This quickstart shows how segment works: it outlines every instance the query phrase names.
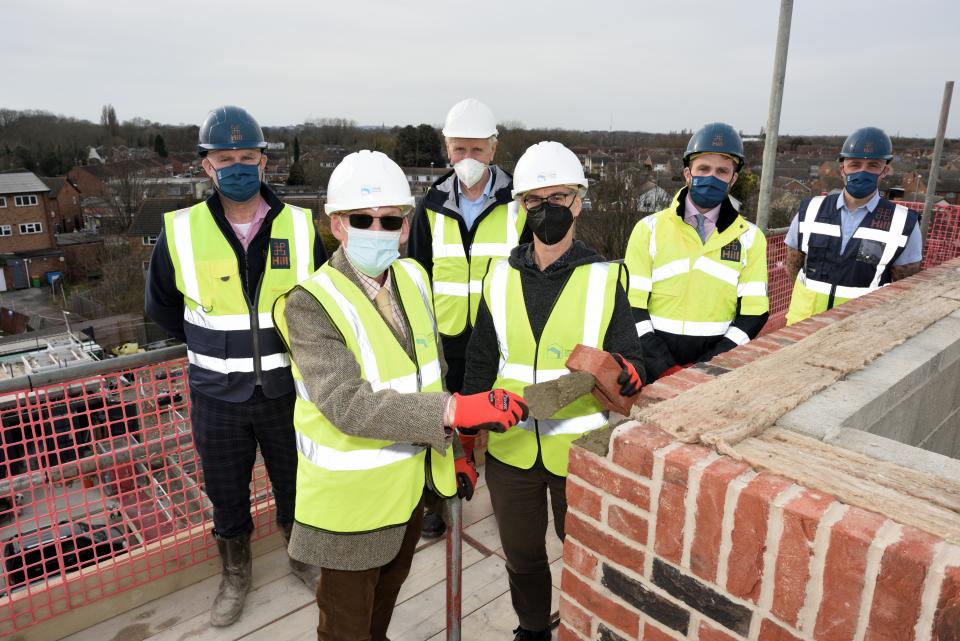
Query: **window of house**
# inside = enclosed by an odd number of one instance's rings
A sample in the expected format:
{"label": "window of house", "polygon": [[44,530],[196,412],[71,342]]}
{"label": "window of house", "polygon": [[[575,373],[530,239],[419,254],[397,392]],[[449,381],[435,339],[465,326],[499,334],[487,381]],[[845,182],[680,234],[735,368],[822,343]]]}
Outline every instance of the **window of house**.
{"label": "window of house", "polygon": [[34,222],[32,223],[23,223],[19,225],[19,230],[20,234],[31,234],[42,233],[42,223],[38,222]]}
{"label": "window of house", "polygon": [[11,225],[0,225],[0,237],[7,236],[12,236],[12,229]]}
{"label": "window of house", "polygon": [[0,196],[0,208],[4,208],[7,206],[6,197]]}
{"label": "window of house", "polygon": [[149,261],[142,261],[142,271],[146,273],[148,271],[150,263]]}
{"label": "window of house", "polygon": [[30,206],[34,206],[38,204],[38,199],[36,195],[32,194],[28,195],[19,195],[15,196],[15,206],[20,207]]}
{"label": "window of house", "polygon": [[157,245],[158,235],[142,235],[142,241],[143,245],[150,246]]}

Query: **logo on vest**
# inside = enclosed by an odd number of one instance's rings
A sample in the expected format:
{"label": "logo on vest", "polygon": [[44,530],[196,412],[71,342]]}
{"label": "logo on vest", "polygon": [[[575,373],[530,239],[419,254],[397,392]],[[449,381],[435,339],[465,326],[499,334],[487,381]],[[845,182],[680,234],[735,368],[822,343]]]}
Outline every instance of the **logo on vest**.
{"label": "logo on vest", "polygon": [[892,224],[893,210],[892,208],[878,206],[873,213],[873,217],[869,225],[870,228],[877,229],[885,231],[889,231]]}
{"label": "logo on vest", "polygon": [[291,262],[289,244],[289,239],[281,239],[271,238],[270,243],[271,269],[290,269]]}
{"label": "logo on vest", "polygon": [[741,258],[741,251],[742,249],[739,240],[735,240],[722,247],[720,255],[721,260],[734,261],[740,262]]}
{"label": "logo on vest", "polygon": [[422,348],[426,349],[428,346],[428,334],[415,334],[414,339],[416,345]]}

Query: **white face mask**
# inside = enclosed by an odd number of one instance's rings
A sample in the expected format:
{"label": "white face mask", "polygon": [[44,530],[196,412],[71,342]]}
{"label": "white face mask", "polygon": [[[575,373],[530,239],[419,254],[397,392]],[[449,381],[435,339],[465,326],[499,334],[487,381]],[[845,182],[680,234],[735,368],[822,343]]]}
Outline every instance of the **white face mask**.
{"label": "white face mask", "polygon": [[383,273],[399,256],[399,250],[401,231],[378,231],[349,228],[345,251],[350,262],[361,272],[371,277],[376,277]]}
{"label": "white face mask", "polygon": [[454,169],[457,176],[461,183],[468,189],[473,187],[480,181],[487,166],[484,164],[472,158],[466,158],[454,164]]}

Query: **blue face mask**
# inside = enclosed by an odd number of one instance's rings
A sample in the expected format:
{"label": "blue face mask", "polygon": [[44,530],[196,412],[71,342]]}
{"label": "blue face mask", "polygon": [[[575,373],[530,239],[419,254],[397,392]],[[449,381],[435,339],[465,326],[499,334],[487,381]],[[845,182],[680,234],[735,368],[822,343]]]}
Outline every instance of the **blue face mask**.
{"label": "blue face mask", "polygon": [[694,203],[701,208],[711,209],[720,204],[727,195],[728,183],[713,176],[694,176],[691,181],[690,196]]}
{"label": "blue face mask", "polygon": [[348,233],[345,251],[351,263],[362,273],[371,277],[376,277],[383,273],[399,256],[399,250],[401,231],[396,232],[363,230],[350,227]]}
{"label": "blue face mask", "polygon": [[857,199],[863,198],[875,192],[878,186],[879,174],[866,171],[862,171],[850,174],[847,174],[845,188],[849,195]]}
{"label": "blue face mask", "polygon": [[260,177],[259,164],[252,165],[240,163],[236,163],[216,170],[217,182],[218,189],[222,195],[232,201],[240,203],[246,202],[259,192],[260,186]]}

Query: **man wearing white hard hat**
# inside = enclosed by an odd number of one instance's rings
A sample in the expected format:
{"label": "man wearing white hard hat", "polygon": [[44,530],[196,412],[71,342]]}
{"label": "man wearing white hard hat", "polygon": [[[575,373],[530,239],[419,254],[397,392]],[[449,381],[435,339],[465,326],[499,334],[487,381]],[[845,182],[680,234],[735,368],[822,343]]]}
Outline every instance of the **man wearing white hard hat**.
{"label": "man wearing white hard hat", "polygon": [[[447,154],[453,169],[435,182],[419,205],[413,219],[408,249],[409,256],[419,262],[430,275],[437,314],[437,320],[448,368],[446,383],[449,391],[458,392],[462,386],[465,354],[480,297],[480,283],[492,258],[505,257],[520,242],[530,241],[529,232],[524,229],[524,214],[511,197],[512,181],[510,174],[493,164],[497,143],[496,119],[488,106],[476,99],[466,99],[451,107],[442,130]],[[423,528],[423,537],[440,537],[446,528],[438,513],[428,509]],[[472,455],[472,444],[465,440],[465,445]]]}
{"label": "man wearing white hard hat", "polygon": [[319,612],[318,639],[326,641],[385,640],[397,595],[408,573],[420,531],[424,496],[471,498],[477,476],[454,436],[457,430],[508,429],[527,416],[523,399],[502,389],[471,396],[449,395],[443,387],[444,360],[438,338],[427,273],[413,260],[399,259],[399,247],[409,234],[408,216],[414,204],[404,172],[383,153],[365,150],[348,155],[330,175],[325,211],[331,218],[331,232],[342,243],[327,264],[276,302],[274,322],[289,347],[297,396],[294,418],[298,455],[296,507],[289,554],[321,568],[317,597]]}
{"label": "man wearing white hard hat", "polygon": [[[574,153],[558,142],[541,142],[528,148],[516,165],[512,194],[523,209],[534,239],[513,249],[508,259],[494,261],[485,277],[474,330],[468,345],[463,393],[502,388],[521,394],[527,385],[552,380],[568,372],[564,362],[578,343],[611,352],[622,368],[619,380],[622,395],[631,396],[641,389],[646,373],[619,265],[611,263],[575,238],[575,220],[580,216],[587,185],[582,166]],[[556,533],[563,540],[566,508],[565,485],[570,444],[585,433],[608,425],[609,415],[592,394],[583,395],[547,419],[530,418],[506,433],[490,433],[486,461],[487,483],[506,558],[512,601],[519,620],[515,641],[549,640],[551,577],[545,542],[549,492]]]}

